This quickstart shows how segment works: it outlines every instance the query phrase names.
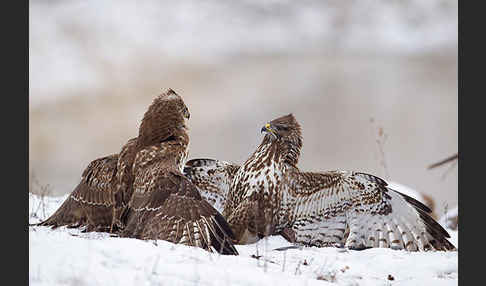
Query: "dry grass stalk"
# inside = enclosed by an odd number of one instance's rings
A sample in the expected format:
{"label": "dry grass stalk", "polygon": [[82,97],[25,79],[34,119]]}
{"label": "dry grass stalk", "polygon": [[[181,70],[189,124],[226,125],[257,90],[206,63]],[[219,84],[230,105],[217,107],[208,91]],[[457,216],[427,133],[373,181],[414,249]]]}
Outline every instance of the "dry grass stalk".
{"label": "dry grass stalk", "polygon": [[432,169],[443,165],[450,162],[459,160],[458,159],[458,153],[455,153],[455,154],[436,163],[432,164],[429,167],[428,165],[428,169]]}

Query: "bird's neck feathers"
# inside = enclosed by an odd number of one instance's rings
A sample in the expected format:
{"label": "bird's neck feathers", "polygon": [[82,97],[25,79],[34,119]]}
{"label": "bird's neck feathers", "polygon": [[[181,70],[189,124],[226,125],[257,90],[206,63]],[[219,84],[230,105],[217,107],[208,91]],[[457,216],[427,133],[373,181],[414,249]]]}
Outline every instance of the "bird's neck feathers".
{"label": "bird's neck feathers", "polygon": [[173,166],[178,169],[182,169],[187,157],[187,152],[189,141],[189,136],[187,132],[187,128],[183,117],[177,113],[165,112],[149,112],[152,110],[149,108],[144,117],[140,126],[137,141],[136,149],[137,157],[144,158],[145,163],[162,162],[160,161],[170,162],[169,166]]}
{"label": "bird's neck feathers", "polygon": [[139,128],[137,143],[138,150],[164,141],[179,140],[179,136],[183,139],[186,132],[185,120],[183,114],[180,110],[180,105],[184,103],[174,100],[169,100],[171,96],[175,96],[173,91],[169,90],[169,95],[165,94],[155,98],[144,114],[142,121]]}
{"label": "bird's neck feathers", "polygon": [[302,140],[300,132],[296,132],[290,136],[282,137],[275,138],[268,134],[264,138],[262,142],[255,153],[264,153],[268,154],[269,159],[289,165],[296,168],[300,155],[300,151],[302,147]]}

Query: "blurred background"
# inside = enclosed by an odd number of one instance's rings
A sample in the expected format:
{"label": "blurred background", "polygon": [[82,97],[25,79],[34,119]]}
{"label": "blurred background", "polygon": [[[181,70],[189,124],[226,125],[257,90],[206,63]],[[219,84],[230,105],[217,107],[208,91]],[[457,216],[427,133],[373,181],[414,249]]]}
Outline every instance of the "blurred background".
{"label": "blurred background", "polygon": [[432,197],[439,211],[458,204],[458,163],[429,170],[428,166],[457,152],[458,148],[458,42],[457,0],[410,1],[286,1],[282,0],[262,1],[30,1],[29,5],[29,160],[31,191],[36,193],[46,185],[53,196],[71,192],[78,183],[83,169],[94,159],[117,152],[128,139],[136,136],[143,114],[155,96],[171,87],[183,97],[192,114],[189,123],[191,140],[189,158],[208,157],[242,164],[261,141],[260,129],[267,121],[292,112],[303,127],[304,144],[299,165],[302,170],[354,170],[370,173],[407,186]]}

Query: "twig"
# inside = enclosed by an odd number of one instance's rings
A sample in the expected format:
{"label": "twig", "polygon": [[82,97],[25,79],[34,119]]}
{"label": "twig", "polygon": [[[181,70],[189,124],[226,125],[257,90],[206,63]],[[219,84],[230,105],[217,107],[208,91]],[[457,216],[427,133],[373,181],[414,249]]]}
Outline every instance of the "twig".
{"label": "twig", "polygon": [[427,167],[429,168],[426,169],[432,169],[445,164],[454,160],[458,160],[458,153],[455,154],[445,159],[440,161],[440,162],[435,163]]}
{"label": "twig", "polygon": [[[33,196],[35,193],[38,198],[32,202],[37,201],[37,206],[34,211],[34,206],[32,206],[32,211],[29,217],[34,217],[42,220],[46,218],[46,208],[47,206],[46,197],[51,195],[51,187],[49,184],[43,185],[40,184],[35,176],[32,170],[29,191]],[[40,211],[43,214],[39,214]]]}
{"label": "twig", "polygon": [[[384,149],[384,146],[388,137],[388,136],[384,131],[383,127],[378,127],[378,137],[376,140],[377,145],[379,153],[381,157],[380,164],[383,168],[385,173],[385,175],[388,179],[390,176],[389,177],[388,167],[386,161]],[[375,127],[375,121],[373,117],[370,117],[370,122],[373,127],[373,130]]]}

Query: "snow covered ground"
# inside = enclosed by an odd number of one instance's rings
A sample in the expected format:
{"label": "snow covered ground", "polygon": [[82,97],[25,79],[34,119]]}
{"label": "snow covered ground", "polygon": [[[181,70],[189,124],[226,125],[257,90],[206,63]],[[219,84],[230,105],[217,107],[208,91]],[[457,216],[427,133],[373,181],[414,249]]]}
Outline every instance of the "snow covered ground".
{"label": "snow covered ground", "polygon": [[[333,248],[309,248],[278,250],[274,249],[292,245],[279,236],[273,236],[250,245],[237,245],[240,256],[224,256],[207,252],[201,249],[174,244],[163,241],[143,241],[135,239],[110,237],[107,233],[82,233],[78,230],[62,228],[51,230],[45,227],[29,227],[29,285],[273,285],[458,285],[458,252],[431,252],[423,253],[378,249],[355,251]],[[57,209],[67,196],[57,197],[40,197],[29,193],[29,222],[33,223],[47,217]],[[458,247],[457,231],[448,230],[451,235],[451,242]]]}

